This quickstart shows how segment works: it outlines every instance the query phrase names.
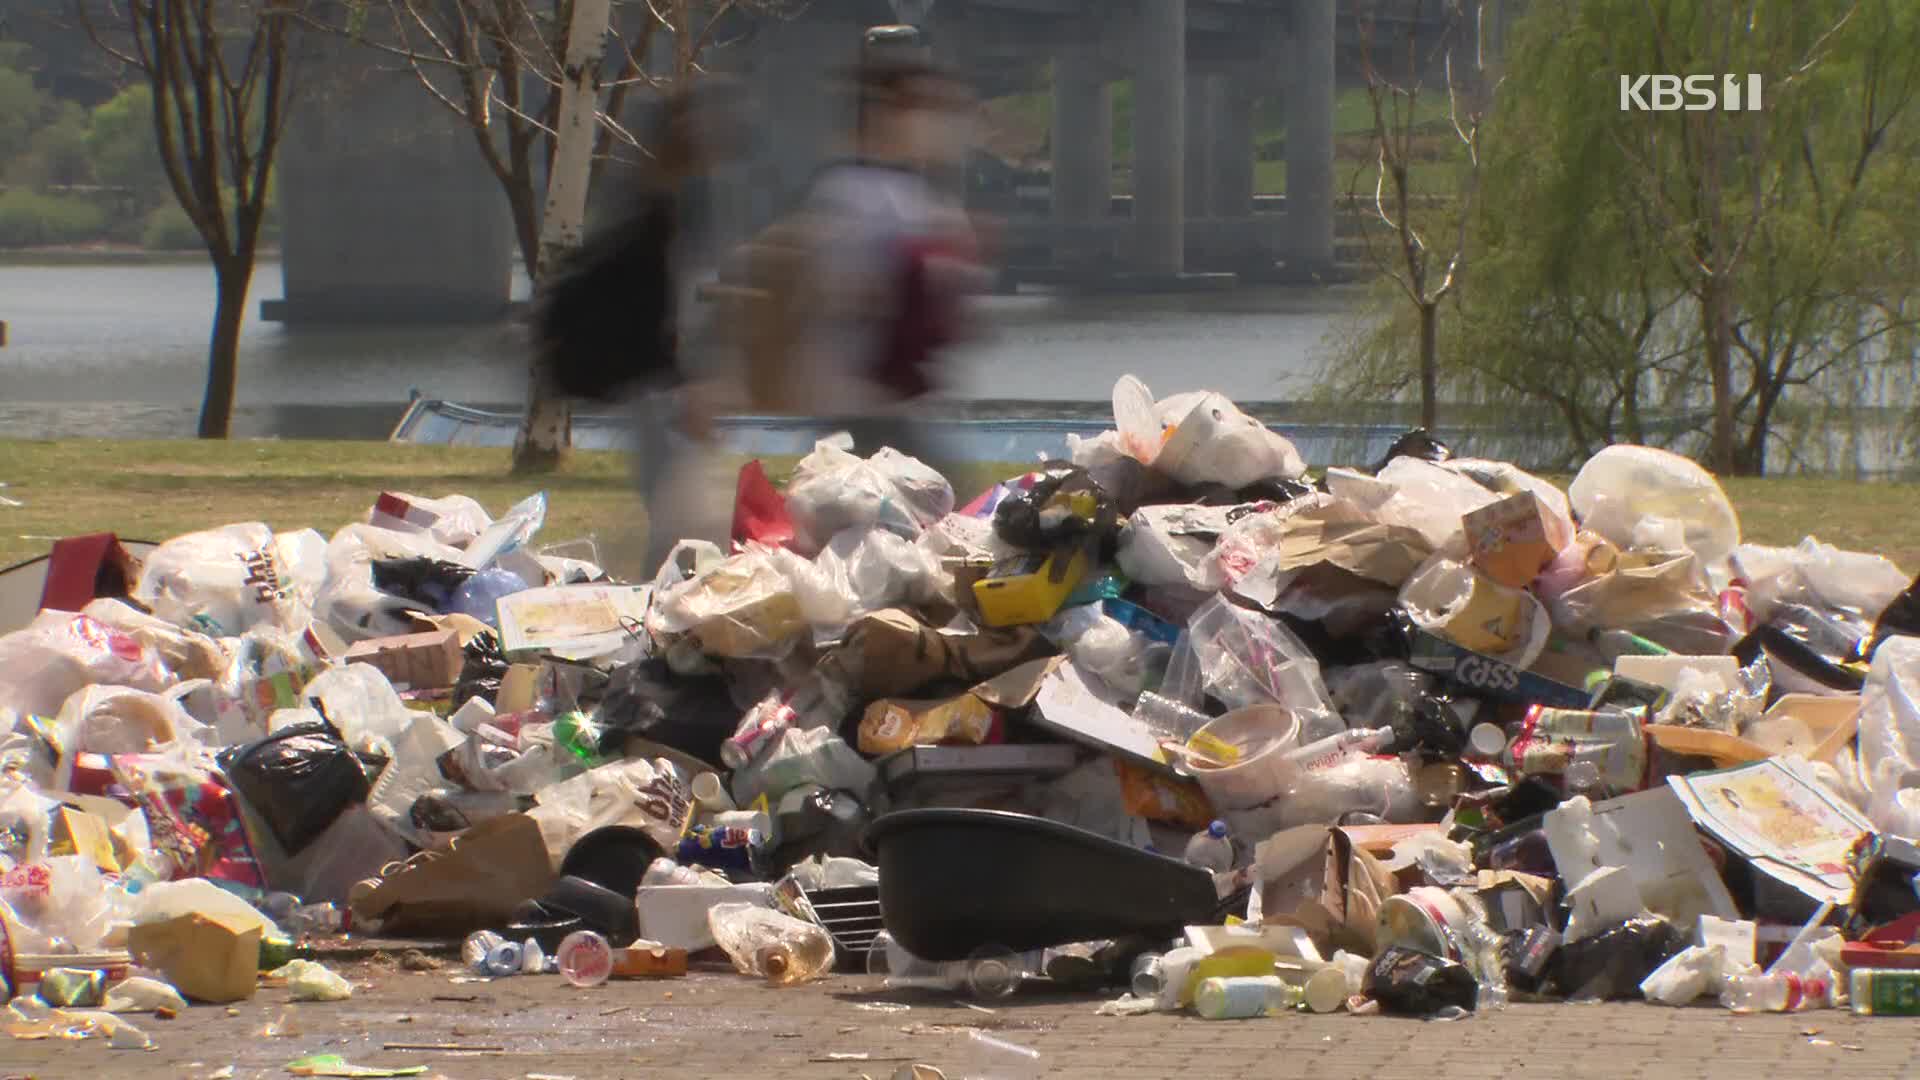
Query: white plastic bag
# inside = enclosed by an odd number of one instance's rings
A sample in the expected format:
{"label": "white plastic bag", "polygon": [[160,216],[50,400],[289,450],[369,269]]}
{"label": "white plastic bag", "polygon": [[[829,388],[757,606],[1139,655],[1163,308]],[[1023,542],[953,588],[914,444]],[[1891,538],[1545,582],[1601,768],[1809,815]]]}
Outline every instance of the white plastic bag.
{"label": "white plastic bag", "polygon": [[1167,437],[1154,464],[1158,470],[1182,484],[1218,483],[1239,489],[1266,479],[1296,479],[1305,473],[1306,466],[1293,444],[1238,408],[1222,394],[1208,392],[1178,420],[1171,435]]}
{"label": "white plastic bag", "polygon": [[1786,549],[1743,544],[1734,550],[1732,560],[1733,572],[1747,583],[1746,600],[1756,622],[1767,622],[1782,604],[1799,604],[1836,611],[1865,620],[1873,620],[1906,588],[1911,579],[1898,566],[1882,556],[1840,550],[1808,536],[1796,548]]}
{"label": "white plastic bag", "polygon": [[1920,638],[1894,635],[1883,642],[1875,652],[1863,691],[1857,738],[1859,772],[1867,798],[1866,814],[1878,829],[1901,836],[1920,836]]}
{"label": "white plastic bag", "polygon": [[737,806],[748,807],[763,793],[773,802],[789,791],[814,784],[829,790],[849,790],[864,798],[877,775],[874,767],[831,729],[823,726],[807,729],[789,728],[779,734],[775,744],[746,766],[733,772],[729,790]]}
{"label": "white plastic bag", "polygon": [[0,638],[0,713],[8,712],[52,717],[75,692],[98,683],[154,691],[165,689],[173,680],[156,655],[131,636],[83,615],[49,610],[41,612],[26,628]]}
{"label": "white plastic bag", "polygon": [[120,599],[98,599],[89,603],[81,612],[86,616],[124,633],[155,653],[171,673],[183,680],[219,678],[231,660],[227,647],[220,641],[203,634],[185,629],[140,611]]}
{"label": "white plastic bag", "polygon": [[751,542],[739,552],[686,580],[656,592],[646,619],[646,630],[657,636],[690,635],[707,655],[738,659],[752,658],[773,659],[787,654],[806,625],[792,580],[783,567],[789,565],[776,550]]}
{"label": "white plastic bag", "polygon": [[1303,744],[1345,730],[1322,680],[1318,663],[1312,652],[1282,623],[1214,596],[1193,613],[1188,624],[1189,641],[1207,692],[1231,708],[1271,702],[1287,706],[1302,718],[1300,740]]}
{"label": "white plastic bag", "polygon": [[198,913],[233,922],[240,932],[256,927],[266,936],[278,935],[279,930],[272,920],[241,898],[204,878],[150,884],[137,894],[131,904],[131,922],[135,925],[162,922],[183,916]]}
{"label": "white plastic bag", "polygon": [[235,636],[263,623],[296,632],[304,629],[311,615],[314,598],[325,574],[325,541],[310,529],[278,537],[264,524],[255,522],[190,534],[167,541],[148,556],[133,595],[165,620],[218,637]]}
{"label": "white plastic bag", "polygon": [[465,742],[462,736],[444,721],[429,713],[416,713],[406,730],[392,741],[392,757],[370,790],[365,804],[380,822],[398,835],[423,848],[433,845],[411,816],[411,810],[418,799],[448,785],[440,769],[439,757]]}
{"label": "white plastic bag", "polygon": [[463,548],[495,523],[481,504],[472,498],[456,494],[435,499],[397,492],[383,493],[369,513],[367,521],[373,526],[399,532],[424,534],[437,543],[456,548]]}
{"label": "white plastic bag", "polygon": [[1568,496],[1557,486],[1506,462],[1483,459],[1453,459],[1439,464],[1445,469],[1470,478],[1502,498],[1527,491],[1535,496],[1544,512],[1545,539],[1556,552],[1566,547],[1576,533]]}
{"label": "white plastic bag", "polygon": [[1128,701],[1136,698],[1151,680],[1156,671],[1164,671],[1172,651],[1171,645],[1155,641],[1106,614],[1098,603],[1069,607],[1043,627],[1042,633],[1058,647],[1063,648],[1077,669],[1093,677]]}
{"label": "white plastic bag", "polygon": [[1634,445],[1608,446],[1586,462],[1569,487],[1571,505],[1583,527],[1598,533],[1622,548],[1658,547],[1663,550],[1675,550],[1657,540],[1677,526],[1684,538],[1684,544],[1712,572],[1740,543],[1740,527],[1735,511],[1715,478],[1693,461],[1664,450]]}
{"label": "white plastic bag", "polygon": [[950,576],[916,543],[879,528],[855,528],[836,533],[816,559],[810,562],[784,549],[770,552],[776,563],[791,579],[801,615],[814,627],[818,641],[837,637],[852,621],[869,612],[905,603],[917,606],[942,594],[942,579],[947,579],[945,591],[951,594]]}
{"label": "white plastic bag", "polygon": [[211,690],[219,744],[233,745],[262,737],[267,731],[267,718],[275,705],[277,694],[269,685],[277,678],[285,675],[288,685],[297,688],[305,683],[308,672],[317,665],[299,641],[274,627],[263,625],[248,631],[245,636],[231,642],[230,665]]}
{"label": "white plastic bag", "polygon": [[134,976],[121,982],[106,991],[102,1007],[103,1011],[116,1014],[153,1012],[160,1009],[167,1009],[177,1014],[185,1012],[189,1005],[174,987],[155,979]]}
{"label": "white plastic bag", "polygon": [[1418,458],[1396,457],[1374,477],[1346,469],[1328,469],[1327,490],[1334,496],[1354,502],[1380,524],[1404,526],[1418,531],[1434,551],[1464,559],[1467,547],[1461,518],[1465,515],[1499,500],[1501,496],[1462,474]]}
{"label": "white plastic bag", "polygon": [[945,479],[922,462],[891,448],[884,448],[865,460],[825,439],[798,464],[786,492],[787,508],[794,525],[796,546],[805,553],[817,552],[836,534],[848,528],[878,527],[912,539],[954,509],[954,493]]}
{"label": "white plastic bag", "polygon": [[1725,948],[1719,945],[1705,946],[1695,945],[1680,951],[1644,978],[1638,986],[1646,1000],[1660,1004],[1677,1007],[1689,1005],[1713,987],[1719,985],[1730,971]]}
{"label": "white plastic bag", "polygon": [[162,695],[126,687],[90,686],[74,694],[63,705],[54,722],[64,766],[75,752],[111,755],[149,753],[183,738],[198,741],[207,731],[176,702]]}
{"label": "white plastic bag", "polygon": [[1195,585],[1203,562],[1234,521],[1250,515],[1253,507],[1207,507],[1188,505],[1164,505],[1143,507],[1130,516],[1120,536],[1116,561],[1129,580],[1145,586]]}
{"label": "white plastic bag", "polygon": [[16,953],[49,954],[99,951],[127,921],[126,894],[102,875],[90,857],[75,855],[54,857],[13,867],[0,877],[0,916],[12,936],[11,949]]}
{"label": "white plastic bag", "polygon": [[284,980],[290,992],[290,999],[297,1002],[304,1001],[331,1002],[349,1000],[352,996],[352,985],[343,977],[319,963],[303,959],[294,959],[284,966],[268,973],[269,978]]}
{"label": "white plastic bag", "polygon": [[304,701],[318,700],[325,716],[352,750],[364,752],[384,750],[390,754],[391,745],[420,713],[407,708],[383,673],[370,664],[348,664],[327,669],[307,684],[302,695]]}
{"label": "white plastic bag", "polygon": [[674,850],[691,819],[693,802],[689,782],[675,765],[664,759],[635,759],[605,764],[540,791],[535,797],[537,805],[526,813],[538,824],[556,865],[579,836],[605,826],[622,825],[639,827],[664,850]]}
{"label": "white plastic bag", "polygon": [[357,523],[341,529],[327,545],[325,558],[326,576],[314,601],[314,616],[348,643],[414,632],[415,627],[407,612],[426,611],[421,605],[381,591],[374,587],[372,565],[375,560],[422,557],[457,563],[462,557],[461,551],[438,543],[426,535],[403,533]]}

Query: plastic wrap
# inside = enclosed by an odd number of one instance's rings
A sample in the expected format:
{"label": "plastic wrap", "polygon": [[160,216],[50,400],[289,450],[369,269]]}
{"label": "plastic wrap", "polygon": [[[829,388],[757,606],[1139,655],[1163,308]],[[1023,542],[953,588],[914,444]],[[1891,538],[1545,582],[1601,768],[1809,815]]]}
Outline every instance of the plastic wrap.
{"label": "plastic wrap", "polygon": [[75,855],[54,857],[13,867],[0,877],[0,919],[4,919],[14,954],[49,954],[99,952],[117,928],[128,922],[127,895],[113,886],[88,856]]}
{"label": "plastic wrap", "polygon": [[1303,743],[1344,729],[1322,680],[1318,663],[1311,651],[1284,625],[1257,612],[1238,607],[1216,595],[1196,610],[1188,625],[1189,640],[1206,692],[1231,708],[1269,702],[1287,706],[1301,716]]}

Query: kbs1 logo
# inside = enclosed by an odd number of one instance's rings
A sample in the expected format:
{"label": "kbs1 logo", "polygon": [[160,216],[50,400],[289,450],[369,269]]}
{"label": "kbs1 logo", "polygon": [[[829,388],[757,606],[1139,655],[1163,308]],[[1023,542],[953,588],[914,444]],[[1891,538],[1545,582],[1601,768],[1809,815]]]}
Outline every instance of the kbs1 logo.
{"label": "kbs1 logo", "polygon": [[1761,111],[1763,104],[1762,78],[1760,74],[1712,76],[1644,75],[1619,75],[1620,107],[1622,111]]}

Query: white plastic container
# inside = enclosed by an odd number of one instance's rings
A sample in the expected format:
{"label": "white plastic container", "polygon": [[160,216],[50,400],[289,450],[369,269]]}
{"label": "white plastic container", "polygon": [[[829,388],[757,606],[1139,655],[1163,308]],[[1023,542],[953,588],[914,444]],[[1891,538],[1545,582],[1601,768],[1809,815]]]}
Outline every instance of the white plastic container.
{"label": "white plastic container", "polygon": [[642,937],[670,948],[680,948],[692,953],[716,945],[708,926],[707,913],[712,907],[725,903],[748,903],[772,909],[776,906],[772,884],[742,884],[722,887],[677,885],[643,886],[637,890],[636,906]]}

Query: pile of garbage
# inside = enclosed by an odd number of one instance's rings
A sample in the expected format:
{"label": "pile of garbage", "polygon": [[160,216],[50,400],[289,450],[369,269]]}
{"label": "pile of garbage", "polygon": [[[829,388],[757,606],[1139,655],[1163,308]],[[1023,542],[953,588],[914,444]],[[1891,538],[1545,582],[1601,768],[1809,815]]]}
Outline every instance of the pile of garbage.
{"label": "pile of garbage", "polygon": [[330,539],[242,523],[173,539],[135,561],[108,536],[63,541],[44,612],[0,644],[0,964],[17,1030],[55,1023],[137,1045],[145,1039],[114,1014],[246,998],[265,974],[323,1001],[352,994],[311,945],[339,934],[465,939],[464,978],[558,972],[574,985],[680,975],[706,950],[777,986],[853,971],[904,986],[1000,998],[1037,979],[1101,995],[1111,1014],[1190,1009],[1208,1019],[1310,1010],[1461,1016],[1521,998],[1719,1000],[1734,1010],[1920,1011],[1920,587],[1886,559],[1808,541],[1790,550],[1742,543],[1734,509],[1709,473],[1666,451],[1614,445],[1588,460],[1568,489],[1411,432],[1370,469],[1308,471],[1294,447],[1213,392],[1154,397],[1130,376],[1115,388],[1116,429],[960,505],[946,479],[914,458],[823,440],[778,490],[755,461],[740,471],[730,547],[684,540],[649,583],[610,581],[588,544],[536,547],[546,503],[537,495],[495,519],[471,499],[389,493]]}

